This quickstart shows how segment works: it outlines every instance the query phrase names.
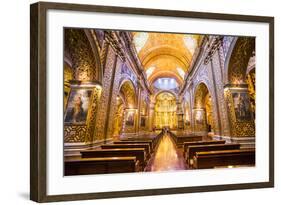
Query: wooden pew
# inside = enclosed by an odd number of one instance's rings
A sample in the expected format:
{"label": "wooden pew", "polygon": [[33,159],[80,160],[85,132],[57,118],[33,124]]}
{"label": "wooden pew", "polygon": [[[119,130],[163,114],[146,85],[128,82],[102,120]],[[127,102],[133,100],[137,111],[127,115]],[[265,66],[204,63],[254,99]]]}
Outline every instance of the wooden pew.
{"label": "wooden pew", "polygon": [[143,148],[123,148],[121,149],[107,149],[89,150],[85,150],[80,152],[82,158],[90,158],[109,157],[125,157],[127,156],[136,157],[136,158],[140,163],[142,170],[145,168],[146,164],[146,156],[145,149]]}
{"label": "wooden pew", "polygon": [[122,141],[123,140],[119,141],[115,141],[112,143],[117,144],[144,144],[148,143],[151,151],[153,151],[153,149],[152,140],[128,140]]}
{"label": "wooden pew", "polygon": [[186,142],[201,141],[203,140],[203,136],[197,136],[192,134],[188,135],[176,135],[172,132],[169,131],[170,136],[171,136],[175,143],[176,143],[177,147],[183,147],[183,144]]}
{"label": "wooden pew", "polygon": [[151,157],[150,156],[150,150],[149,145],[148,143],[144,143],[140,144],[135,143],[133,144],[109,144],[101,145],[101,148],[104,149],[114,149],[119,148],[117,149],[128,148],[143,148],[145,149],[146,157],[147,158]]}
{"label": "wooden pew", "polygon": [[187,150],[186,159],[187,162],[190,168],[191,167],[193,166],[193,158],[197,152],[206,152],[210,151],[225,150],[233,150],[240,149],[240,144],[212,144],[208,145],[199,145],[189,146]]}
{"label": "wooden pew", "polygon": [[101,158],[91,158],[69,159],[65,159],[64,166],[65,164],[65,173],[64,173],[66,176],[75,175],[100,174],[116,173],[120,173],[135,172],[140,171],[139,163],[140,162],[136,160],[136,157],[105,157]]}
{"label": "wooden pew", "polygon": [[183,145],[186,141],[187,142],[202,141],[202,138],[204,137],[200,136],[178,136],[177,135],[176,140],[177,147],[183,147]]}
{"label": "wooden pew", "polygon": [[212,140],[208,141],[196,141],[188,142],[184,142],[183,147],[183,154],[184,152],[183,156],[186,157],[186,153],[189,146],[202,145],[217,144],[225,144],[226,141],[224,140]]}
{"label": "wooden pew", "polygon": [[121,141],[152,141],[153,149],[156,147],[159,141],[159,139],[164,135],[161,133],[155,136],[148,135],[144,135],[139,137],[130,137],[121,139]]}
{"label": "wooden pew", "polygon": [[202,152],[197,152],[195,156],[194,157],[194,163],[193,167],[196,169],[214,168],[216,167],[237,166],[241,166],[245,165],[254,166],[255,164],[255,149],[243,149],[239,150],[222,150],[218,151]]}

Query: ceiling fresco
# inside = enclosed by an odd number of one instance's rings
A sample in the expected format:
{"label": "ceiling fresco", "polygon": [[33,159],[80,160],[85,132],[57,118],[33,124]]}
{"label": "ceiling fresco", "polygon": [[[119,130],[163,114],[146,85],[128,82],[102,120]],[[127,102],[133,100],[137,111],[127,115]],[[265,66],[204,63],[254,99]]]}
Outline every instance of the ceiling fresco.
{"label": "ceiling fresco", "polygon": [[201,35],[180,34],[144,32],[133,32],[133,42],[137,52],[140,60],[144,68],[149,83],[151,84],[159,78],[174,78],[180,86],[183,82],[185,75],[189,69],[194,54],[196,50],[199,46],[203,36]]}

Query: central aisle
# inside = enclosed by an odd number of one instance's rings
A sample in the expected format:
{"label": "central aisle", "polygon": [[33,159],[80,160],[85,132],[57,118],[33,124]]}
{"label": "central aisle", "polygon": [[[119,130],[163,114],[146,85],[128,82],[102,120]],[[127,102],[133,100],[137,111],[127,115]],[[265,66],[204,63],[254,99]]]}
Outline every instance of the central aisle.
{"label": "central aisle", "polygon": [[146,169],[146,171],[165,171],[180,170],[184,170],[186,169],[186,165],[184,159],[182,155],[182,150],[176,148],[176,146],[172,140],[169,134],[165,134],[162,138],[156,151],[155,154],[152,158]]}

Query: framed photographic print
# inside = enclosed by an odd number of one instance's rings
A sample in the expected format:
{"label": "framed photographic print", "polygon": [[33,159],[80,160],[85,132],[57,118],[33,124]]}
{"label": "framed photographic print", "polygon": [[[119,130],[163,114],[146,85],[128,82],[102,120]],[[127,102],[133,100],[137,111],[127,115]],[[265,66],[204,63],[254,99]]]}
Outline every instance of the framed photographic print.
{"label": "framed photographic print", "polygon": [[30,24],[31,99],[30,104],[31,133],[30,168],[30,199],[39,202],[43,202],[139,196],[274,187],[274,17],[147,9],[39,2],[31,5]]}

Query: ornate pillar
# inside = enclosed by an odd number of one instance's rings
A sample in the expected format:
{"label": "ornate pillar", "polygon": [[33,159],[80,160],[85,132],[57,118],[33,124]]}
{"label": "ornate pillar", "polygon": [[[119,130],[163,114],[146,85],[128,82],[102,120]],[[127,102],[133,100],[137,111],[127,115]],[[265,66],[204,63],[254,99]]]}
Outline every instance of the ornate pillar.
{"label": "ornate pillar", "polygon": [[110,105],[109,107],[107,121],[106,125],[107,125],[105,130],[107,131],[106,133],[106,137],[108,140],[112,138],[113,136],[114,119],[117,109],[117,100],[119,84],[121,76],[121,69],[123,64],[123,60],[119,57],[117,59],[115,70],[114,78],[112,81],[112,86],[111,95],[110,99],[112,99],[107,103]]}
{"label": "ornate pillar", "polygon": [[137,92],[138,97],[137,106],[137,113],[136,128],[136,133],[139,133],[140,129],[140,125],[141,109],[142,93],[142,87],[140,83],[139,84],[140,79],[138,79],[138,86],[137,90],[138,94]]}
{"label": "ornate pillar", "polygon": [[89,108],[85,109],[85,120],[83,116],[81,122],[73,122],[71,115],[68,114],[72,112],[73,109],[67,108],[66,113],[66,119],[64,123],[64,142],[66,147],[77,146],[88,145],[92,143],[92,139],[94,131],[94,127],[96,120],[97,107],[100,97],[101,90],[101,86],[97,84],[93,83],[81,84],[80,80],[75,82],[77,83],[72,82],[71,87],[70,97],[74,102],[75,97],[72,96],[77,96],[76,92],[77,93],[84,94],[84,98],[88,101]]}
{"label": "ornate pillar", "polygon": [[154,129],[154,124],[155,110],[155,104],[154,102],[150,102],[149,109],[149,130],[151,133]]}
{"label": "ornate pillar", "polygon": [[248,90],[248,84],[243,84],[237,85],[229,84],[225,86],[224,91],[225,99],[226,99],[229,116],[230,131],[231,137],[231,142],[242,142],[248,146],[246,147],[253,147],[255,143],[255,120],[253,115],[253,111],[251,110],[250,101]]}
{"label": "ornate pillar", "polygon": [[121,48],[117,38],[115,32],[106,32],[105,39],[106,47],[108,47],[107,52],[105,56],[105,62],[103,80],[102,84],[103,88],[101,95],[101,99],[99,105],[99,110],[97,118],[96,131],[95,136],[96,140],[104,140],[104,144],[108,140],[110,140],[112,136],[112,128],[113,124],[112,120],[114,116],[116,109],[116,101],[118,86],[117,88],[119,82],[121,69],[121,62],[125,60],[124,54]]}
{"label": "ornate pillar", "polygon": [[105,126],[106,124],[107,118],[107,114],[109,105],[108,103],[111,97],[110,95],[111,85],[115,65],[116,63],[116,55],[112,47],[109,44],[108,51],[106,57],[106,59],[103,76],[102,85],[102,89],[100,101],[98,107],[99,111],[97,112],[96,129],[95,133],[94,134],[94,140],[97,141],[101,141],[105,140],[106,134]]}
{"label": "ornate pillar", "polygon": [[183,130],[184,128],[184,121],[183,116],[184,114],[182,108],[181,102],[178,101],[177,104],[177,112],[176,110],[177,118],[177,128]]}

